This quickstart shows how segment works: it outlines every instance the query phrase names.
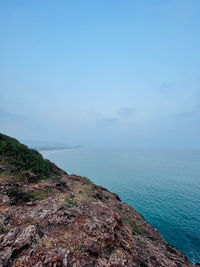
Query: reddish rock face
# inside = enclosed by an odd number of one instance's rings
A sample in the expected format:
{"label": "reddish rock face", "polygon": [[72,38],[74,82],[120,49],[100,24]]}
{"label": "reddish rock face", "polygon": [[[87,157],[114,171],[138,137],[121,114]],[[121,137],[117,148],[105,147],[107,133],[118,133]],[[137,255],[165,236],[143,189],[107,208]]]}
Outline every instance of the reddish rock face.
{"label": "reddish rock face", "polygon": [[188,267],[192,266],[184,254],[165,242],[156,230],[146,223],[143,217],[131,207],[120,201],[118,196],[101,187],[95,185],[86,179],[76,175],[69,175],[55,167],[58,176],[49,179],[39,180],[31,174],[28,175],[28,181],[22,182],[18,179],[16,184],[15,177],[6,175],[1,177],[0,186],[0,266],[29,266],[40,267],[44,266],[85,267],[134,267],[138,266],[143,267]]}

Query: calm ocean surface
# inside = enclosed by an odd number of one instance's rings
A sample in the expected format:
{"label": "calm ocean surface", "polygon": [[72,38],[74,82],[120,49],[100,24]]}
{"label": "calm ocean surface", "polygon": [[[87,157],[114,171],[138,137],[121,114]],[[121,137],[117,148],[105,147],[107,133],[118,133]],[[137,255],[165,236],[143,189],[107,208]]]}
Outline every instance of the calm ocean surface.
{"label": "calm ocean surface", "polygon": [[118,194],[123,201],[131,205],[144,216],[147,221],[161,233],[165,240],[184,252],[192,262],[200,262],[200,151],[175,151],[153,150],[125,149],[88,149],[82,148],[49,153],[44,156],[52,161],[69,173],[73,173],[88,177],[95,183],[105,187]]}

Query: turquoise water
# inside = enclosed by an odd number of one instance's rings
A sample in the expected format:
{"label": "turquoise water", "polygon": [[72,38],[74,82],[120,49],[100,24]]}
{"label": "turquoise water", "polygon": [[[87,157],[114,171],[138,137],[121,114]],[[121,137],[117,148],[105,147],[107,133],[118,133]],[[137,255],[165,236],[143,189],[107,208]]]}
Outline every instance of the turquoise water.
{"label": "turquoise water", "polygon": [[105,187],[118,194],[123,201],[131,205],[142,214],[149,223],[159,231],[166,241],[170,243],[185,253],[192,262],[200,262],[200,151],[176,151],[120,149],[111,150],[107,149],[83,149],[78,149],[62,151],[47,154],[44,156],[54,162],[69,173],[74,173],[89,177],[95,183]]}

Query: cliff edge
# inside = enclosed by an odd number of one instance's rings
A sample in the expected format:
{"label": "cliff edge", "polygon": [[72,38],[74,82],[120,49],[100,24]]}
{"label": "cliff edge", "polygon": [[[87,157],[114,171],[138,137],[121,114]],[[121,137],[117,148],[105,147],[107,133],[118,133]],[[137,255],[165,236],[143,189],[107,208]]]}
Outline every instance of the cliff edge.
{"label": "cliff edge", "polygon": [[40,267],[44,266],[87,267],[120,267],[124,266],[131,267],[159,267],[163,266],[172,267],[188,267],[193,266],[184,254],[170,245],[160,236],[158,232],[147,223],[141,215],[130,206],[122,202],[117,195],[100,186],[93,184],[88,178],[75,175],[69,175],[54,164],[44,159],[37,151],[29,149],[13,138],[0,134],[0,266],[29,266]]}

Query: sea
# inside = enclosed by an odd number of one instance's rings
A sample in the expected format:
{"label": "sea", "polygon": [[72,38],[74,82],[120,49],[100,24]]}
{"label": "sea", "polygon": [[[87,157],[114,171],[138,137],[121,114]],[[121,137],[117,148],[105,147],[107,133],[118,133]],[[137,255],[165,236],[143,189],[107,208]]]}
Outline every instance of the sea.
{"label": "sea", "polygon": [[181,150],[125,149],[96,149],[79,148],[46,153],[44,156],[65,170],[70,174],[76,174],[90,178],[94,183],[102,186],[118,194],[122,201],[126,202],[132,206],[145,217],[146,221],[156,228],[166,241],[185,253],[192,263],[200,262],[200,150]]}

